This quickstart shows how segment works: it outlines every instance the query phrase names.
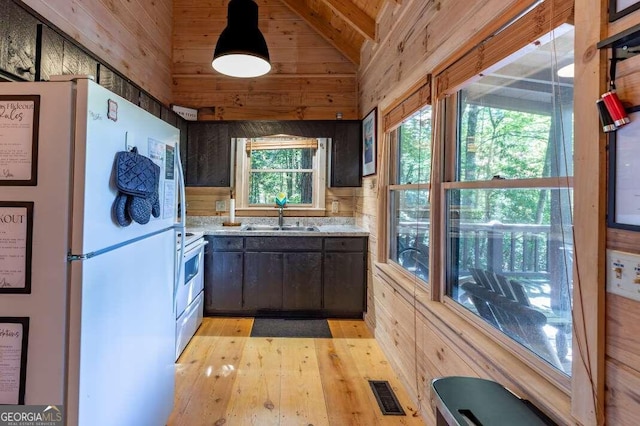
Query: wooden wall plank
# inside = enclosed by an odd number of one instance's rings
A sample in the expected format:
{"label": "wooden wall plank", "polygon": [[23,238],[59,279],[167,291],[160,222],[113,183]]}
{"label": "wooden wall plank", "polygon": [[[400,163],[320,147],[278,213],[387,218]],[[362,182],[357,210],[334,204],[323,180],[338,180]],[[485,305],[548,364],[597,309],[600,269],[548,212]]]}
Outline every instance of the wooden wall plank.
{"label": "wooden wall plank", "polygon": [[640,319],[640,311],[638,308],[638,302],[630,299],[613,294],[607,294],[607,321],[606,325],[607,347],[606,352],[607,356],[634,369],[640,375],[640,335],[639,331]]}
{"label": "wooden wall plank", "polygon": [[171,30],[169,23],[171,19],[171,12],[167,13],[168,0],[149,2],[118,0],[102,0],[55,2],[46,2],[38,0],[24,0],[25,4],[47,19],[54,25],[67,34],[106,63],[113,67],[165,104],[171,103]]}
{"label": "wooden wall plank", "polygon": [[606,364],[607,386],[606,404],[607,408],[606,415],[606,424],[611,425],[635,425],[638,421],[638,414],[637,409],[640,399],[640,373],[612,360],[608,360]]}
{"label": "wooden wall plank", "polygon": [[[438,375],[475,375],[496,380],[530,399],[561,424],[573,424],[571,401],[567,391],[569,381],[559,378],[550,380],[533,365],[528,365],[508,349],[501,348],[457,313],[438,302],[417,302],[423,311],[418,316],[418,323],[422,323],[423,337],[410,335],[414,320],[411,309],[416,303],[411,296],[412,284],[406,278],[384,281],[377,272],[378,266],[374,264],[369,288],[373,293],[374,307],[367,315],[365,320],[374,327],[377,338],[390,360],[395,360],[407,386],[415,388],[416,379],[422,380],[421,374],[431,377]],[[495,31],[517,13],[530,6],[530,2],[520,0],[502,1],[492,0],[425,2],[414,0],[404,0],[400,3],[386,2],[378,19],[377,42],[365,42],[361,54],[361,66],[359,72],[359,94],[361,114],[376,106],[382,111],[399,104],[400,97],[428,74],[450,61],[452,52],[462,53],[490,35],[485,28]],[[373,188],[381,187],[376,177],[363,178],[363,187],[356,192],[356,223],[373,232],[372,247],[385,238],[377,235],[379,206],[384,194],[375,194]],[[584,383],[584,392],[575,412],[586,425],[595,422],[596,416],[589,408],[592,400]],[[434,340],[449,355],[460,358],[451,366],[441,365],[438,355],[430,345]],[[594,135],[597,140],[598,131],[591,129],[591,137],[584,136],[591,146],[587,160],[593,168],[598,162],[598,157],[593,157]],[[411,345],[417,346],[418,353],[424,353],[427,360],[420,365],[424,371],[415,368],[415,358],[411,356]],[[589,324],[594,334],[590,336],[590,345],[599,345],[597,319]],[[594,296],[598,288],[597,279],[589,278],[584,287]],[[595,52],[583,50],[575,55],[587,62],[593,59]],[[587,93],[592,94],[599,73],[593,72]],[[598,247],[586,242],[588,257],[597,252]],[[600,371],[593,370],[596,374],[596,386],[602,386]],[[586,119],[588,110],[586,106],[580,113]],[[592,4],[583,9],[585,14],[594,8]],[[379,250],[370,248],[373,259]],[[597,297],[589,307],[598,306]],[[590,211],[590,220],[597,217]],[[598,29],[598,25],[588,27]],[[583,148],[588,149],[586,141]]]}
{"label": "wooden wall plank", "polygon": [[[187,209],[188,216],[228,216],[228,211],[216,212],[215,207],[216,201],[223,201],[228,202],[229,196],[229,188],[215,187],[186,187]],[[326,208],[325,213],[325,217],[354,217],[355,188],[326,188],[325,195]],[[339,209],[338,213],[331,213],[331,201],[339,201]],[[260,215],[265,216],[278,216],[275,210],[270,214],[261,211]],[[244,216],[237,215],[240,219]]]}
{"label": "wooden wall plank", "polygon": [[[268,75],[257,79],[239,79],[222,76],[211,68],[212,53],[220,33],[226,25],[227,0],[189,0],[174,3],[173,70],[173,103],[196,108],[207,108],[198,114],[201,120],[222,119],[232,120],[293,119],[297,120],[320,119],[335,119],[337,112],[341,112],[344,119],[358,119],[357,66],[280,0],[259,0],[259,26],[269,47],[272,69]],[[305,0],[296,4],[306,10],[324,17],[325,25],[337,25],[335,14],[325,5],[313,0]],[[345,39],[349,49],[358,49],[362,41]],[[349,37],[346,31],[341,37]]]}

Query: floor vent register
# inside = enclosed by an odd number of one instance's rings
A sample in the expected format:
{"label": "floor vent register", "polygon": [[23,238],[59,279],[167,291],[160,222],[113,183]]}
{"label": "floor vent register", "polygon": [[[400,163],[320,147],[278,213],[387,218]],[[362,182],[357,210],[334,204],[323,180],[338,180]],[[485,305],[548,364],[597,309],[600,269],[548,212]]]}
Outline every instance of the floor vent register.
{"label": "floor vent register", "polygon": [[370,380],[369,384],[381,410],[384,415],[395,415],[402,416],[406,415],[399,402],[388,381],[380,381]]}

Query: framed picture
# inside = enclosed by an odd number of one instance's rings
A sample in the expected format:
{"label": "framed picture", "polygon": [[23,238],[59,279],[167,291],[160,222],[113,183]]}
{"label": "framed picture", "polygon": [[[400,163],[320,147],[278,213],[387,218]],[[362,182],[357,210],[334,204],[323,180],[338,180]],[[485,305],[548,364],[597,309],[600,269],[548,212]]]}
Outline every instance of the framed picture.
{"label": "framed picture", "polygon": [[377,143],[377,107],[374,107],[365,117],[362,122],[362,139],[363,147],[362,145],[363,165],[362,169],[363,171],[363,176],[368,176],[376,173]]}
{"label": "framed picture", "polygon": [[29,317],[0,317],[0,361],[0,376],[2,379],[0,389],[0,405],[24,405],[25,401],[25,393],[29,324]]}
{"label": "framed picture", "polygon": [[640,137],[640,105],[627,109],[631,122],[615,131],[609,133],[609,188],[607,221],[609,227],[636,231],[640,231],[640,145],[638,141]]}
{"label": "framed picture", "polygon": [[39,111],[40,99],[39,95],[0,95],[0,185],[11,186],[37,186],[37,178],[38,136],[39,128]]}
{"label": "framed picture", "polygon": [[609,0],[609,21],[612,22],[637,10],[640,9],[640,0]]}
{"label": "framed picture", "polygon": [[33,233],[33,202],[24,202],[0,201],[0,294],[8,293],[31,294],[32,237]]}

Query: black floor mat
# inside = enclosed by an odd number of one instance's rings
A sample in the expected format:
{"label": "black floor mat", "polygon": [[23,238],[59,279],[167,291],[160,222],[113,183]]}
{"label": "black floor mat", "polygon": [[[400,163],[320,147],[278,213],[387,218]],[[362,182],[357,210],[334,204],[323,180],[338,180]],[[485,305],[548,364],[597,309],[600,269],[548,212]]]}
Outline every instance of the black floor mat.
{"label": "black floor mat", "polygon": [[332,338],[331,332],[326,319],[285,319],[255,318],[251,333],[251,337],[288,337],[311,338]]}

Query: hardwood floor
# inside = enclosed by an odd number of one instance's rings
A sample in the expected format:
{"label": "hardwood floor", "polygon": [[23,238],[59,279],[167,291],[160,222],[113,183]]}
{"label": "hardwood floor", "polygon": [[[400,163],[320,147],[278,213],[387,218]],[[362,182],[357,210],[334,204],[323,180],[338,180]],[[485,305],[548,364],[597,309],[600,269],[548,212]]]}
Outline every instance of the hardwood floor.
{"label": "hardwood floor", "polygon": [[[312,426],[333,425],[337,426],[358,425],[424,425],[422,418],[414,417],[415,409],[379,347],[363,321],[345,320],[330,320],[329,325],[334,339],[288,338],[249,338],[253,322],[252,318],[227,318],[207,317],[176,364],[176,392],[174,409],[168,422],[169,426],[190,426],[299,425]],[[366,380],[388,380],[407,415],[403,416],[383,416]]]}

